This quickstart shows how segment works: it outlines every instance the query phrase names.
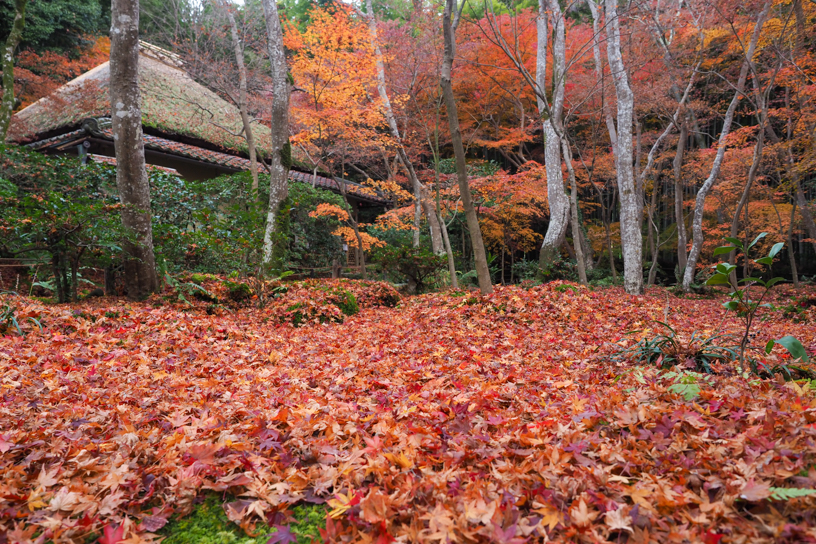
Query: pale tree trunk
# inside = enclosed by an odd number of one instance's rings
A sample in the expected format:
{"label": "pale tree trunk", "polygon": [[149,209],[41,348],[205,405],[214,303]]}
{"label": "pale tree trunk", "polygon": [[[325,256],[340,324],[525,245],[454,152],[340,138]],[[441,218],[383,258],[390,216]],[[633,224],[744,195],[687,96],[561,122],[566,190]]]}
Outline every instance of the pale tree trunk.
{"label": "pale tree trunk", "polygon": [[270,182],[270,191],[263,246],[263,263],[266,268],[271,264],[274,244],[281,241],[274,240],[277,215],[281,204],[288,192],[288,172],[291,165],[291,147],[289,141],[289,126],[288,111],[290,90],[284,49],[282,29],[275,0],[262,0],[264,10],[268,44],[268,53],[271,65],[272,87],[271,129]]}
{"label": "pale tree trunk", "polygon": [[459,188],[465,214],[470,235],[478,281],[482,294],[488,294],[493,291],[485,249],[476,211],[473,204],[467,176],[465,154],[459,124],[458,113],[452,86],[452,67],[455,54],[455,32],[461,16],[461,8],[454,9],[454,0],[446,0],[444,9],[442,30],[445,42],[444,54],[440,80],[449,121],[449,130],[454,150]]}
{"label": "pale tree trunk", "polygon": [[683,274],[687,265],[687,236],[684,213],[682,167],[686,145],[688,137],[688,123],[685,119],[680,128],[679,138],[673,163],[674,185],[674,197],[675,219],[677,231],[677,239],[678,245],[677,249],[678,265],[681,274]]}
{"label": "pale tree trunk", "polygon": [[445,248],[439,219],[436,212],[433,202],[421,195],[422,199],[422,207],[428,220],[431,239],[432,251],[437,255],[441,255],[445,254]]}
{"label": "pale tree trunk", "polygon": [[584,251],[582,239],[582,232],[579,223],[577,205],[577,186],[574,176],[570,176],[571,192],[570,205],[571,203],[571,227],[573,238],[573,243],[576,255],[576,262],[578,270],[579,278],[580,283],[584,285],[588,284],[584,256]]}
{"label": "pale tree trunk", "polygon": [[762,27],[765,21],[771,6],[771,0],[766,0],[763,10],[759,15],[753,31],[751,40],[743,62],[736,87],[735,93],[725,115],[723,127],[718,142],[718,148],[708,177],[699,190],[696,197],[692,225],[692,246],[687,259],[687,265],[683,276],[682,289],[688,292],[694,279],[697,263],[704,239],[702,226],[705,200],[719,174],[725,152],[726,144],[736,109],[744,89],[750,66],[748,59],[752,59],[758,42]]}
{"label": "pale tree trunk", "polygon": [[617,141],[616,130],[613,117],[605,99],[605,94],[604,74],[600,49],[600,32],[599,25],[600,21],[598,7],[594,0],[587,0],[587,4],[590,10],[593,21],[593,55],[595,67],[596,78],[600,85],[601,98],[602,102],[602,111],[610,140],[613,156],[617,155]]}
{"label": "pale tree trunk", "polygon": [[138,70],[139,54],[139,0],[113,0],[111,13],[110,94],[112,126],[116,160],[117,186],[122,207],[121,214],[123,226],[127,236],[124,244],[125,256],[124,276],[129,299],[142,299],[158,289],[152,236],[149,181],[146,173]]}
{"label": "pale tree trunk", "polygon": [[[444,244],[440,224],[443,220],[433,205],[424,201],[424,189],[415,171],[413,164],[404,148],[398,125],[389,98],[386,85],[383,56],[379,45],[377,25],[373,7],[372,0],[366,0],[366,13],[360,14],[367,19],[370,40],[375,53],[377,72],[377,85],[378,93],[383,104],[383,108],[387,123],[397,146],[397,157],[404,167],[412,184],[415,197],[415,225],[413,247],[419,247],[419,231],[421,212],[424,211],[428,220],[431,233],[432,249],[435,254],[440,255],[447,251]],[[448,256],[449,263],[453,262],[452,251]],[[455,268],[452,277],[455,283]]]}
{"label": "pale tree trunk", "polygon": [[[554,93],[551,122],[549,124],[557,129],[561,151],[567,169],[571,192],[569,199],[570,213],[570,224],[572,232],[576,263],[580,283],[587,284],[584,236],[579,221],[577,183],[572,161],[572,154],[566,134],[563,119],[563,111],[566,77],[566,41],[565,30],[566,22],[557,0],[550,0],[550,9],[553,14],[553,85]],[[561,173],[561,161],[559,156],[559,162],[555,165]],[[549,160],[544,168],[549,168]]]}
{"label": "pale tree trunk", "polygon": [[[565,191],[562,171],[561,144],[560,138],[554,126],[559,120],[562,114],[564,93],[563,66],[559,64],[558,60],[554,61],[553,77],[554,83],[553,103],[549,111],[541,94],[546,88],[546,70],[548,42],[549,33],[546,0],[539,0],[539,11],[537,21],[537,35],[538,39],[536,63],[536,83],[540,93],[537,93],[537,103],[539,114],[543,119],[543,128],[545,144],[545,168],[547,176],[547,189],[549,212],[549,224],[541,247],[539,268],[544,272],[556,261],[559,249],[564,242],[569,224],[570,203]],[[558,22],[561,32],[563,32],[563,24]]]}
{"label": "pale tree trunk", "polygon": [[243,47],[240,39],[236,22],[232,13],[228,5],[222,5],[229,21],[234,51],[239,74],[239,96],[238,105],[241,116],[250,162],[250,170],[252,178],[252,194],[256,198],[258,194],[258,168],[256,156],[256,150],[252,126],[248,110],[247,95],[247,75],[244,60],[244,56]]}
{"label": "pale tree trunk", "polygon": [[634,102],[634,97],[628,81],[628,76],[622,58],[620,43],[620,23],[617,11],[617,0],[605,0],[606,10],[607,54],[615,87],[617,102],[617,147],[618,153],[615,157],[618,184],[620,193],[621,215],[621,233],[624,267],[624,288],[628,294],[640,294],[643,290],[642,248],[642,234],[640,229],[641,201],[636,189],[633,168],[632,129]]}
{"label": "pale tree trunk", "polygon": [[28,0],[15,0],[15,15],[11,31],[6,41],[2,54],[2,63],[3,77],[2,81],[3,91],[2,102],[0,102],[0,144],[4,143],[9,127],[15,102],[14,87],[14,52],[21,39],[25,23],[25,11]]}

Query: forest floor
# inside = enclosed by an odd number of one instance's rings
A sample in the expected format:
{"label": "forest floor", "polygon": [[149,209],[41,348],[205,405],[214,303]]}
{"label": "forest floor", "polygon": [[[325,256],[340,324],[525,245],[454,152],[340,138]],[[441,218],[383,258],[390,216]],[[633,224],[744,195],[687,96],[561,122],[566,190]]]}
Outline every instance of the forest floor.
{"label": "forest floor", "polygon": [[[12,305],[25,336],[8,327],[0,343],[0,542],[150,542],[167,535],[177,516],[213,502],[226,503],[224,514],[262,542],[307,542],[317,531],[326,541],[520,542],[702,542],[707,543],[816,542],[816,497],[804,490],[816,488],[816,399],[809,382],[739,376],[729,364],[709,376],[690,373],[684,361],[674,373],[614,354],[666,331],[656,320],[670,323],[684,346],[694,333],[705,336],[738,330],[739,320],[725,315],[722,296],[680,298],[660,287],[633,298],[617,288],[587,288],[563,282],[528,288],[500,287],[488,298],[464,292],[403,298],[395,307],[375,306],[387,297],[366,296],[366,286],[355,287],[361,311],[342,322],[318,323],[302,291],[298,302],[259,309],[165,302],[160,297],[142,304],[103,298],[58,307],[23,297],[3,296],[0,306]],[[766,340],[793,334],[812,354],[816,348],[816,290],[780,287],[754,327],[751,355],[770,367],[790,361],[781,346],[764,355]],[[298,327],[280,319],[299,310]]]}

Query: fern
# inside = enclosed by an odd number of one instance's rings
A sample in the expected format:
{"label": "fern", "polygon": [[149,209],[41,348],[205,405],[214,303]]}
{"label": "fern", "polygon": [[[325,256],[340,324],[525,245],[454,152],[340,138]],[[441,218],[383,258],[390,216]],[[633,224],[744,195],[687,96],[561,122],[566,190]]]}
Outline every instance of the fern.
{"label": "fern", "polygon": [[791,500],[789,499],[804,497],[816,493],[816,489],[786,488],[770,487],[771,495],[771,499],[775,500],[784,501]]}

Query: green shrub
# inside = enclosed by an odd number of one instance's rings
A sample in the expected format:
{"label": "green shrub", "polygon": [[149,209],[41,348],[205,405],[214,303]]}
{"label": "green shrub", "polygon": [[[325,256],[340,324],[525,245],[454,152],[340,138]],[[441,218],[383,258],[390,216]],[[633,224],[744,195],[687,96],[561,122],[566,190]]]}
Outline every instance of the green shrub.
{"label": "green shrub", "polygon": [[372,255],[372,261],[379,264],[384,272],[394,275],[399,279],[407,282],[409,292],[422,292],[430,286],[438,277],[439,273],[447,268],[447,261],[445,257],[436,255],[424,248],[413,248],[409,246],[394,247],[387,246],[375,250]]}

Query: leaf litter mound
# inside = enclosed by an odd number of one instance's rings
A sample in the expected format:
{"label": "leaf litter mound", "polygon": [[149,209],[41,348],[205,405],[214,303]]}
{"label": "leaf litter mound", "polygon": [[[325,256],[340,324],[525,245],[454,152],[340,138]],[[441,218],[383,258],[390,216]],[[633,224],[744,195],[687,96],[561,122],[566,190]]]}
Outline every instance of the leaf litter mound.
{"label": "leaf litter mound", "polygon": [[[643,542],[816,542],[816,497],[803,490],[816,488],[816,403],[807,385],[744,378],[728,372],[703,379],[693,399],[678,393],[662,372],[612,357],[619,349],[655,332],[654,320],[669,320],[678,333],[713,332],[724,316],[718,299],[675,299],[659,289],[634,298],[617,289],[590,290],[573,284],[553,283],[532,288],[503,287],[490,296],[432,294],[403,300],[396,308],[366,306],[343,323],[307,324],[296,329],[265,310],[246,309],[213,315],[181,307],[101,301],[54,307],[15,297],[18,318],[37,317],[46,329],[0,337],[0,542],[81,542],[98,535],[106,542],[152,542],[171,516],[191,511],[196,497],[208,491],[235,498],[225,508],[227,515],[251,533],[261,521],[275,523],[293,504],[324,503],[329,513],[323,539],[341,542]],[[792,333],[812,352],[816,344],[812,326],[783,319],[780,312],[767,311],[753,344]],[[767,362],[785,361],[777,348]],[[738,323],[727,319],[722,326],[736,331]]]}

